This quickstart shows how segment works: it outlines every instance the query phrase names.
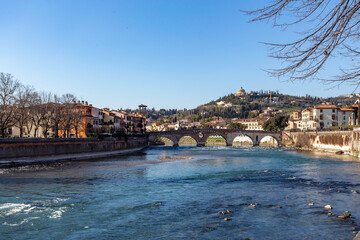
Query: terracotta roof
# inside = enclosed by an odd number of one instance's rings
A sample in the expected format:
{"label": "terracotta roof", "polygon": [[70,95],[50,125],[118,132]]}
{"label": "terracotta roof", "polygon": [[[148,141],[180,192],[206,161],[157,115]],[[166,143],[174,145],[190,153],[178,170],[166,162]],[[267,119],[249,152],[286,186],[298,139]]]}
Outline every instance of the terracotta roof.
{"label": "terracotta roof", "polygon": [[340,108],[341,111],[356,111],[352,108]]}
{"label": "terracotta roof", "polygon": [[314,108],[319,109],[336,109],[339,108],[334,105],[319,105]]}

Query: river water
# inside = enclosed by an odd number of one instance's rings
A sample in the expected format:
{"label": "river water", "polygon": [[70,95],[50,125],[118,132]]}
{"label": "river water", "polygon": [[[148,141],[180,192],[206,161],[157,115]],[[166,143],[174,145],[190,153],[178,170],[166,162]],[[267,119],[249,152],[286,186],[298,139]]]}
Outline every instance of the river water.
{"label": "river water", "polygon": [[[351,239],[355,237],[354,231],[358,231],[360,224],[360,162],[351,157],[308,153],[300,153],[284,149],[257,147],[180,147],[176,148],[160,146],[147,149],[144,154],[134,156],[120,157],[102,160],[29,167],[1,171],[0,176],[0,239]],[[350,211],[353,217],[345,220],[338,218],[345,211]],[[332,212],[335,216],[328,216],[329,210],[323,209],[326,204],[333,206]],[[254,208],[251,203],[259,203]],[[222,215],[227,209],[231,212]],[[355,189],[359,194],[353,193]]]}

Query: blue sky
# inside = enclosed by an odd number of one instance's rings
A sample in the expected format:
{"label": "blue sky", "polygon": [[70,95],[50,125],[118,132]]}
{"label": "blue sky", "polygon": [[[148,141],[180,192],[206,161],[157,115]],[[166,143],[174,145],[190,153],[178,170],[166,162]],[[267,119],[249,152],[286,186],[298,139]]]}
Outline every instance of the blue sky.
{"label": "blue sky", "polygon": [[[277,60],[268,57],[269,49],[258,42],[283,42],[293,39],[294,33],[275,29],[269,23],[248,23],[249,17],[240,12],[239,9],[252,9],[263,6],[269,1],[207,0],[128,0],[101,1],[15,0],[0,0],[2,10],[0,16],[0,72],[10,73],[25,84],[33,85],[38,91],[49,91],[57,94],[72,93],[79,98],[100,107],[121,108],[135,108],[142,103],[154,108],[192,108],[236,91],[241,85],[247,91],[265,89],[278,90],[283,93],[295,95],[334,96],[353,92],[353,87],[344,85],[339,88],[331,89],[319,82],[310,81],[290,83],[283,79],[272,78],[262,70],[281,66]],[[327,68],[331,69],[337,66],[335,59]],[[324,70],[324,77],[329,77],[330,71]]]}

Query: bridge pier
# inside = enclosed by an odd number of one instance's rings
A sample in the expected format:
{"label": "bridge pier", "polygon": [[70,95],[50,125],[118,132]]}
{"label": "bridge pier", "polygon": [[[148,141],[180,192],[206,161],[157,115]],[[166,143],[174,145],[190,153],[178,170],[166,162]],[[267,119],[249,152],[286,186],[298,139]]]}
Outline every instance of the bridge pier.
{"label": "bridge pier", "polygon": [[205,147],[206,146],[206,142],[198,142],[197,145],[197,147]]}

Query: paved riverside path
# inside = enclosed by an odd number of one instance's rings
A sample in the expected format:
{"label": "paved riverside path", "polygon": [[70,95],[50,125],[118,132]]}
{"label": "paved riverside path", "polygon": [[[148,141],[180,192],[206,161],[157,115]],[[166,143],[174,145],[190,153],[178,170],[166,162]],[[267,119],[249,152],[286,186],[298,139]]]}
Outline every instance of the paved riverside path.
{"label": "paved riverside path", "polygon": [[142,151],[145,147],[139,147],[137,148],[125,149],[112,151],[96,152],[81,153],[71,154],[51,155],[38,157],[24,157],[18,158],[0,159],[0,168],[12,167],[28,165],[47,163],[59,162],[66,161],[75,161],[92,159],[110,157],[110,156],[127,155],[135,153]]}

